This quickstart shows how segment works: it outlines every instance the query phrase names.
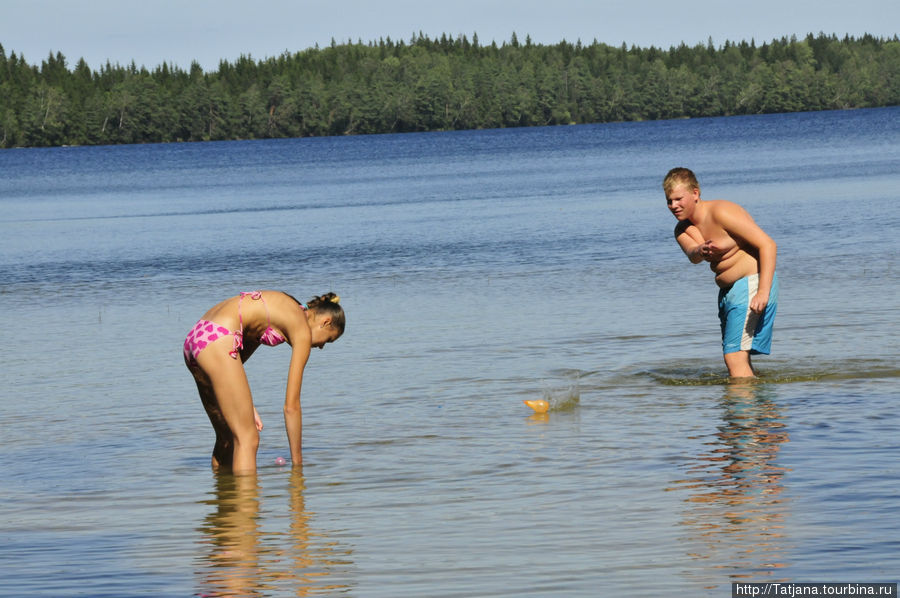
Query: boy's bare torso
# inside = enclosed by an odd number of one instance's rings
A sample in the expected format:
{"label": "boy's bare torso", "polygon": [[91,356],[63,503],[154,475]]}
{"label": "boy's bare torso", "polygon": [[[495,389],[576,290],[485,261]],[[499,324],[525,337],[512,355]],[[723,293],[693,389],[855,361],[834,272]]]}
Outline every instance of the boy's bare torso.
{"label": "boy's bare torso", "polygon": [[759,272],[759,266],[758,257],[755,250],[749,246],[745,246],[726,232],[716,219],[716,213],[720,207],[717,200],[707,201],[708,208],[706,216],[700,223],[693,224],[689,221],[680,222],[678,227],[695,241],[701,244],[711,240],[719,251],[709,260],[710,268],[716,275],[715,280],[720,287],[728,287],[738,280]]}

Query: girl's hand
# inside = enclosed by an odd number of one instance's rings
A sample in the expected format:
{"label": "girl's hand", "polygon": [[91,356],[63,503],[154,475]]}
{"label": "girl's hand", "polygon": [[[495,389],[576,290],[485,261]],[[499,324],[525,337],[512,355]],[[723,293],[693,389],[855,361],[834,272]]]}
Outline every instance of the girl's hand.
{"label": "girl's hand", "polygon": [[255,407],[254,408],[253,410],[254,414],[254,420],[256,427],[257,431],[262,431],[263,427],[263,423]]}

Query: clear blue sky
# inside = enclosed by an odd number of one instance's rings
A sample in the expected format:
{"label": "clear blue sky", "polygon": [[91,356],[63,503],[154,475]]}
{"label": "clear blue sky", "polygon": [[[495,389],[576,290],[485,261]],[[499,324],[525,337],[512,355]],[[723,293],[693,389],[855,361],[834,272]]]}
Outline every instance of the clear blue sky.
{"label": "clear blue sky", "polygon": [[82,56],[95,71],[104,63],[145,66],[152,69],[164,62],[186,68],[195,60],[206,70],[215,70],[221,58],[232,62],[242,54],[261,59],[336,41],[375,41],[383,37],[407,41],[419,31],[431,37],[478,34],[481,44],[508,41],[514,31],[522,42],[529,34],[535,43],[552,44],[562,40],[663,47],[707,42],[710,37],[717,47],[727,41],[756,40],[757,44],[786,36],[824,33],[837,35],[893,37],[900,26],[900,3],[896,0],[579,0],[87,0],[0,0],[0,42],[8,56],[12,51],[37,65],[51,52],[62,52],[71,68]]}

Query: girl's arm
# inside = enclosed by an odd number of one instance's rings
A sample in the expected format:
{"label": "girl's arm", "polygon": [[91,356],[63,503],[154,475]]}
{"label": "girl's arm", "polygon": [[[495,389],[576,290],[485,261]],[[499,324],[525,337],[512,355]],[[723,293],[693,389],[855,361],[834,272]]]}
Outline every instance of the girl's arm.
{"label": "girl's arm", "polygon": [[310,354],[310,346],[306,344],[294,344],[288,377],[284,408],[285,427],[287,434],[292,462],[294,466],[302,465],[302,412],[300,399],[303,373]]}

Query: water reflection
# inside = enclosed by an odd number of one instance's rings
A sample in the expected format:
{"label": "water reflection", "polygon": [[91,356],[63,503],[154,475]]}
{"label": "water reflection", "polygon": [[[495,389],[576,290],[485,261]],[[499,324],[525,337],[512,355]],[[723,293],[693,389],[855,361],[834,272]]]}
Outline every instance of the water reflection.
{"label": "water reflection", "polygon": [[307,596],[347,589],[347,585],[332,580],[331,575],[347,570],[351,564],[349,552],[311,529],[312,514],[305,509],[304,494],[305,487],[302,472],[298,470],[292,473],[287,488],[281,489],[287,492],[289,521],[282,516],[284,506],[277,498],[273,508],[267,509],[264,504],[274,497],[270,494],[262,498],[259,479],[256,475],[235,476],[224,474],[216,475],[215,497],[203,503],[212,507],[199,528],[203,553],[197,564],[200,590],[194,595],[201,597],[244,597],[251,598],[274,595]]}
{"label": "water reflection", "polygon": [[687,490],[692,494],[685,500],[689,506],[682,523],[688,530],[687,545],[692,547],[689,556],[715,570],[715,576],[720,582],[722,570],[734,580],[772,576],[785,565],[788,540],[784,532],[785,520],[789,513],[789,501],[784,492],[783,476],[788,470],[778,465],[777,457],[782,444],[789,441],[781,409],[773,399],[774,392],[771,386],[751,381],[736,381],[727,384],[721,402],[723,422],[707,443],[709,450],[701,453],[687,465],[685,478],[677,481],[673,490]]}

